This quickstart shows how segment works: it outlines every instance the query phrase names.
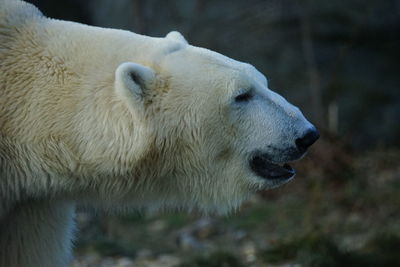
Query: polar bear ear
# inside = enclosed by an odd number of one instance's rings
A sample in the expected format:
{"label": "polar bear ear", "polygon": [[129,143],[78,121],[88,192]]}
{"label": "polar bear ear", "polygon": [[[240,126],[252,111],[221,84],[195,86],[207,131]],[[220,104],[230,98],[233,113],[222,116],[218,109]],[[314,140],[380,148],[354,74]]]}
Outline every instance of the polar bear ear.
{"label": "polar bear ear", "polygon": [[152,69],[142,65],[130,62],[125,62],[118,66],[115,72],[115,88],[118,95],[127,100],[136,107],[138,103],[142,103],[147,90],[151,87],[151,85],[155,79],[155,74]]}
{"label": "polar bear ear", "polygon": [[187,40],[184,38],[182,34],[176,31],[172,31],[166,35],[166,38],[172,40],[178,41],[184,43],[184,44],[188,44]]}

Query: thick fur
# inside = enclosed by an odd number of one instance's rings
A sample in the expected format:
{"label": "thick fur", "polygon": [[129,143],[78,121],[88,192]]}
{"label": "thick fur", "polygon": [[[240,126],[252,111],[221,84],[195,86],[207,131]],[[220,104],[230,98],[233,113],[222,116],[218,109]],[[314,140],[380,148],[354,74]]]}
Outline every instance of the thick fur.
{"label": "thick fur", "polygon": [[[173,32],[162,38],[153,38],[119,30],[100,28],[46,18],[32,5],[16,0],[0,0],[0,266],[29,267],[66,266],[70,260],[74,207],[77,202],[114,210],[118,209],[171,207],[225,213],[237,207],[249,195],[258,190],[278,186],[284,182],[259,178],[248,168],[248,161],[254,151],[263,151],[270,154],[273,161],[282,162],[298,158],[291,153],[295,139],[311,127],[299,110],[268,89],[266,78],[249,64],[238,62],[211,51],[189,45],[179,33]],[[242,91],[250,88],[255,97],[250,103],[234,103],[233,98]]]}

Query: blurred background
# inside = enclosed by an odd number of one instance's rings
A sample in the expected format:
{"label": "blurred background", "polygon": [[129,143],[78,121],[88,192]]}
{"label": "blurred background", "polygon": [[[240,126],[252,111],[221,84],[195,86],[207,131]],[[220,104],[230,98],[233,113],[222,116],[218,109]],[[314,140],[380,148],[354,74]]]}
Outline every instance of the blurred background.
{"label": "blurred background", "polygon": [[74,267],[93,266],[224,266],[400,266],[400,104],[400,0],[353,0],[341,1],[295,0],[108,0],[29,0],[50,17],[74,21],[97,26],[123,29],[160,38],[172,30],[179,30],[191,44],[211,49],[238,60],[250,63],[269,78],[270,87],[301,108],[306,117],[317,125],[322,134],[321,139],[301,162],[294,164],[298,174],[295,180],[282,188],[260,193],[244,204],[239,211],[226,217],[205,217],[176,212],[166,213],[135,213],[124,216],[118,216],[80,211],[77,217],[79,229]]}

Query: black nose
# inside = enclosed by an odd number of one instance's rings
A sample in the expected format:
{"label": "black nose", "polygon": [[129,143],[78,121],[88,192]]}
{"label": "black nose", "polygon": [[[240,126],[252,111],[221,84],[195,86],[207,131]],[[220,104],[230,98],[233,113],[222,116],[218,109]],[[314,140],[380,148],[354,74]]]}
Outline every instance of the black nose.
{"label": "black nose", "polygon": [[318,131],[314,128],[309,130],[308,130],[305,135],[301,138],[296,139],[295,142],[297,146],[298,149],[302,152],[306,151],[308,147],[309,147],[319,139],[320,135]]}

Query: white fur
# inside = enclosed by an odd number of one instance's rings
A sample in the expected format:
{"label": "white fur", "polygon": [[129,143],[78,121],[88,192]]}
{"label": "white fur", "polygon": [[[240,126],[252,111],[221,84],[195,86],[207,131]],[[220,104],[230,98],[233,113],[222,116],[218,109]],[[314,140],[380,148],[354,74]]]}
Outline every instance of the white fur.
{"label": "white fur", "polygon": [[166,35],[166,39],[169,39],[178,41],[185,44],[188,44],[187,40],[184,38],[182,34],[176,31],[172,31]]}
{"label": "white fur", "polygon": [[[119,30],[100,28],[46,18],[33,6],[17,0],[0,0],[0,266],[28,267],[68,266],[73,228],[72,220],[75,203],[84,203],[109,209],[166,208],[200,209],[205,212],[226,213],[235,208],[249,195],[260,189],[276,187],[280,183],[260,178],[249,169],[248,161],[253,151],[260,150],[271,154],[279,162],[287,159],[284,151],[311,126],[304,118],[299,110],[268,89],[267,79],[251,65],[239,62],[209,50],[191,46],[178,32],[172,32],[165,38],[153,38]],[[255,97],[247,103],[235,103],[234,98],[239,92],[252,89]]]}

